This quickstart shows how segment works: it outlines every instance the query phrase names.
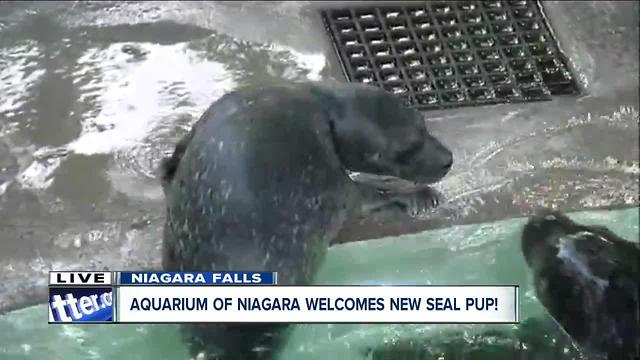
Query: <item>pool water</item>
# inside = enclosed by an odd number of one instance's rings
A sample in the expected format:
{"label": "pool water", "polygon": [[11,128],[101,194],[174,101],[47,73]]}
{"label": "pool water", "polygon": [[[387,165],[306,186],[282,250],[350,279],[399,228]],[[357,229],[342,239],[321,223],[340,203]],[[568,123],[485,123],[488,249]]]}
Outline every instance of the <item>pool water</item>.
{"label": "pool water", "polygon": [[[27,359],[183,359],[187,355],[174,326],[47,326],[45,306],[24,307],[44,301],[48,270],[136,270],[159,267],[164,200],[155,171],[160,160],[214,100],[240,86],[285,80],[344,80],[316,9],[330,4],[322,1],[206,2],[101,1],[0,2],[0,307],[24,308],[0,317],[0,360]],[[317,283],[521,284],[523,326],[512,330],[509,326],[312,325],[296,327],[281,359],[377,359],[384,353],[391,359],[419,359],[428,348],[436,352],[456,348],[466,352],[481,348],[471,359],[500,359],[515,338],[524,337],[530,348],[542,344],[536,359],[572,359],[572,352],[563,353],[562,333],[549,320],[529,289],[529,276],[519,252],[518,231],[526,214],[539,205],[569,211],[636,207],[624,211],[575,213],[577,219],[604,224],[633,241],[638,239],[639,136],[638,55],[638,1],[544,2],[551,22],[584,90],[579,97],[560,97],[548,102],[479,107],[428,112],[424,115],[430,131],[453,150],[455,162],[450,174],[438,186],[447,201],[425,218],[408,219],[405,214],[385,212],[346,224],[338,242],[385,237],[381,239],[332,247]],[[366,349],[382,347],[377,356]]]}
{"label": "pool water", "polygon": [[[296,325],[287,346],[280,355],[280,359],[336,359],[355,360],[371,358],[370,348],[383,348],[378,352],[390,354],[388,359],[398,359],[398,351],[402,351],[406,359],[426,359],[424,353],[465,353],[468,360],[488,358],[511,352],[518,339],[529,346],[529,359],[549,359],[550,353],[560,360],[575,358],[577,353],[565,335],[548,317],[532,291],[529,272],[520,251],[519,235],[526,219],[518,218],[499,222],[458,226],[411,235],[338,245],[331,248],[316,281],[317,284],[439,284],[446,285],[469,284],[516,284],[520,286],[520,325],[398,325],[370,324]],[[46,325],[47,311],[45,306],[35,306],[0,317],[0,358],[4,360],[48,359],[52,360],[109,359],[121,358],[135,360],[157,359],[180,360],[188,358],[175,325]],[[584,212],[569,214],[574,220],[588,224],[607,224],[614,232],[631,241],[638,241],[639,213],[637,207],[625,210]],[[455,358],[444,356],[443,360]]]}

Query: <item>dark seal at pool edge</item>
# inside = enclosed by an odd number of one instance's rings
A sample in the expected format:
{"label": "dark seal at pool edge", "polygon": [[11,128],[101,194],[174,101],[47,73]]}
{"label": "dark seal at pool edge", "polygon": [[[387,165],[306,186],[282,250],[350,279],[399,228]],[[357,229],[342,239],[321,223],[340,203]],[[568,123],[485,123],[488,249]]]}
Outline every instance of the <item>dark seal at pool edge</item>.
{"label": "dark seal at pool edge", "polygon": [[521,0],[495,1],[431,1],[419,3],[392,4],[375,7],[368,5],[351,8],[345,7],[324,10],[320,13],[348,81],[373,84],[399,96],[420,110],[515,102],[550,100],[552,95],[578,94],[578,86],[567,65],[567,59],[558,45],[551,27],[546,19],[541,2]]}
{"label": "dark seal at pool edge", "polygon": [[[288,83],[279,85],[243,88],[226,95],[211,105],[187,136],[177,144],[174,154],[162,163],[162,182],[167,204],[163,248],[163,268],[167,271],[197,271],[234,270],[277,271],[280,284],[309,284],[341,226],[349,217],[358,216],[362,211],[393,202],[405,204],[422,204],[426,209],[436,203],[435,193],[428,189],[412,194],[382,194],[375,188],[352,181],[346,170],[398,177],[423,184],[436,183],[448,173],[453,161],[451,152],[427,131],[424,119],[420,113],[407,107],[400,99],[376,87],[359,84]],[[185,327],[193,355],[203,352],[211,359],[271,359],[287,340],[287,324],[195,324]]]}
{"label": "dark seal at pool edge", "polygon": [[531,217],[524,228],[522,238],[522,250],[527,263],[534,274],[534,284],[538,298],[552,316],[578,344],[588,351],[603,356],[607,359],[632,360],[640,358],[640,245],[623,239],[604,226],[586,226],[577,223],[557,211],[543,209]]}

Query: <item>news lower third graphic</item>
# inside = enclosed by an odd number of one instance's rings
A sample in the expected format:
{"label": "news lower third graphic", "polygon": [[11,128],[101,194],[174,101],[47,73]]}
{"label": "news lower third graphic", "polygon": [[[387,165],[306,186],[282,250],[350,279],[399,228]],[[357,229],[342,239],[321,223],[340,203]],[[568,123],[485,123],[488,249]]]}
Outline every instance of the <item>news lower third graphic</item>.
{"label": "news lower third graphic", "polygon": [[436,285],[334,285],[294,286],[278,285],[276,272],[247,271],[221,272],[166,272],[156,271],[102,272],[76,271],[52,272],[49,277],[49,323],[271,323],[466,323],[519,323],[519,287],[515,285],[440,286]]}
{"label": "news lower third graphic", "polygon": [[86,322],[113,322],[113,287],[60,287],[58,288],[49,288],[49,322],[53,323]]}
{"label": "news lower third graphic", "polygon": [[518,286],[313,286],[177,286],[119,285],[116,309],[118,323],[386,323],[394,324],[409,323],[518,323]]}
{"label": "news lower third graphic", "polygon": [[49,276],[49,323],[111,323],[114,319],[114,313],[113,272],[67,271],[50,271]]}
{"label": "news lower third graphic", "polygon": [[277,272],[176,272],[164,272],[156,271],[154,272],[120,272],[118,278],[118,285],[159,285],[163,286],[172,285],[266,285],[277,285]]}

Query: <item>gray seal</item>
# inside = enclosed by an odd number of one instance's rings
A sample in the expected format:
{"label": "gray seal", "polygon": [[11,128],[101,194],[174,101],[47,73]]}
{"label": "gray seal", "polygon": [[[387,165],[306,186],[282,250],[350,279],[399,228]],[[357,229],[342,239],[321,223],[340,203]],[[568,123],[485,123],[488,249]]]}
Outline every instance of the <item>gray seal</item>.
{"label": "gray seal", "polygon": [[640,248],[638,244],[623,239],[604,226],[587,226],[578,224],[559,212],[541,208],[525,225],[522,236],[522,251],[528,265],[533,271],[535,289],[538,297],[549,313],[581,347],[595,356],[619,360],[637,359],[640,354],[640,310],[639,306],[640,262]]}
{"label": "gray seal", "polygon": [[[437,206],[440,196],[429,188],[417,186],[414,193],[395,193],[352,181],[349,171],[397,177],[422,185],[440,181],[449,171],[453,163],[451,151],[428,132],[422,114],[406,106],[400,99],[376,87],[356,84],[300,83],[286,83],[268,86],[242,88],[225,95],[211,105],[188,133],[176,146],[174,153],[161,163],[161,178],[166,200],[166,220],[164,230],[162,265],[165,271],[277,271],[279,284],[305,285],[311,282],[328,248],[347,219],[393,204],[404,206],[409,211]],[[205,354],[205,359],[271,359],[286,339],[286,325],[270,324],[221,325],[215,324],[194,324],[187,327],[192,354]]]}

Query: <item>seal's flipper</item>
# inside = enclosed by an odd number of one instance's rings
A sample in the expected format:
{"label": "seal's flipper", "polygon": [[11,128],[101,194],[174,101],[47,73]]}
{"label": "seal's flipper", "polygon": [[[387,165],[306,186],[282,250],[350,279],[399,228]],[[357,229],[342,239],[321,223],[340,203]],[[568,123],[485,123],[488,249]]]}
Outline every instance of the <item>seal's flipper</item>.
{"label": "seal's flipper", "polygon": [[184,154],[188,146],[191,142],[199,126],[209,121],[215,121],[229,116],[246,106],[247,102],[242,96],[235,92],[224,95],[217,101],[210,105],[193,125],[191,129],[177,144],[171,156],[162,159],[158,170],[162,187],[166,196],[168,187],[173,179]]}
{"label": "seal's flipper", "polygon": [[421,216],[436,208],[442,203],[444,198],[441,193],[430,187],[426,187],[407,192],[402,192],[398,193],[384,189],[379,189],[374,186],[370,186],[365,183],[358,183],[360,191],[363,197],[363,204],[360,216],[365,217],[376,211],[386,210],[392,207],[397,207],[412,217]]}
{"label": "seal's flipper", "polygon": [[409,216],[414,217],[422,215],[433,209],[437,208],[443,200],[442,194],[431,188],[427,188],[418,192],[405,194],[401,194],[390,196],[388,196],[388,205],[397,205],[404,209],[404,210]]}
{"label": "seal's flipper", "polygon": [[162,159],[159,168],[159,175],[161,182],[162,187],[166,194],[166,190],[172,181],[176,171],[188,145],[191,140],[193,136],[193,130],[186,135],[177,143],[173,153],[170,157],[166,157]]}

